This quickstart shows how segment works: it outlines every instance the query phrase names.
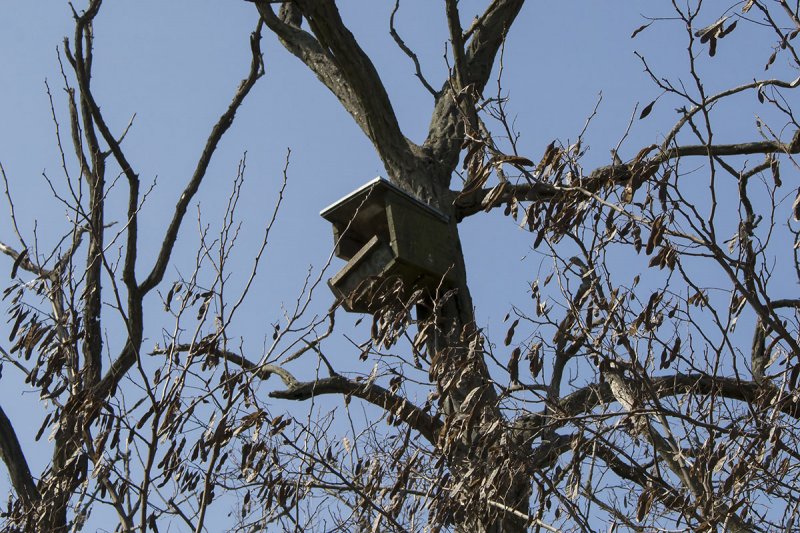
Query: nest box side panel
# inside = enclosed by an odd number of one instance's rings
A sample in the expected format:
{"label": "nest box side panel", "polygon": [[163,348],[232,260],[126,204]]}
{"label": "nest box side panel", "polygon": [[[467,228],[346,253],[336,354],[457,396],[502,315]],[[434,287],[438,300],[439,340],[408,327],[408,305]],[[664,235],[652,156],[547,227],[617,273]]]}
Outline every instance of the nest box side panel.
{"label": "nest box side panel", "polygon": [[343,224],[333,224],[333,234],[335,246],[335,256],[346,261],[353,257],[362,247],[365,242],[357,237],[351,236],[352,232],[347,231],[347,225]]}
{"label": "nest box side panel", "polygon": [[377,178],[342,198],[321,211],[320,215],[332,224],[336,256],[348,262],[373,236],[378,235],[384,241],[388,242],[389,238],[384,202],[384,198],[390,185],[381,178]]}

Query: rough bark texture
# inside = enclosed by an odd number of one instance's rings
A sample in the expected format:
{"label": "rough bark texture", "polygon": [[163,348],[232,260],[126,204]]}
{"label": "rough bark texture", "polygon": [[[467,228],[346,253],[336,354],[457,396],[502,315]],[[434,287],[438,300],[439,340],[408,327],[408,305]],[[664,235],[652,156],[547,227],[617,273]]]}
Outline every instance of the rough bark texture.
{"label": "rough bark texture", "polygon": [[0,407],[0,460],[8,467],[12,485],[24,505],[28,506],[37,501],[38,497],[38,492],[35,485],[24,453],[11,423],[4,411]]}
{"label": "rough bark texture", "polygon": [[[429,352],[435,354],[430,373],[440,392],[441,411],[448,421],[439,437],[439,447],[446,456],[454,478],[453,486],[463,487],[456,497],[469,511],[452,510],[461,531],[524,531],[524,521],[486,502],[492,501],[527,516],[530,483],[518,452],[520,447],[511,434],[487,434],[486,428],[505,425],[497,403],[497,394],[489,378],[476,328],[450,183],[466,133],[465,120],[474,110],[473,94],[480,94],[488,80],[498,51],[507,32],[523,4],[523,0],[500,0],[492,3],[475,29],[465,49],[460,49],[461,28],[454,2],[448,13],[456,49],[454,70],[462,74],[447,81],[438,94],[426,141],[420,147],[402,135],[391,104],[376,69],[344,24],[333,1],[295,0],[294,4],[308,24],[310,33],[276,16],[268,2],[255,2],[265,24],[278,35],[286,48],[305,63],[334,94],[372,142],[382,159],[391,180],[417,197],[438,208],[450,217],[454,256],[452,262],[456,295],[444,308],[436,311],[437,334],[428,341]],[[485,501],[467,501],[470,489],[485,483],[502,462],[505,473],[490,484]]]}

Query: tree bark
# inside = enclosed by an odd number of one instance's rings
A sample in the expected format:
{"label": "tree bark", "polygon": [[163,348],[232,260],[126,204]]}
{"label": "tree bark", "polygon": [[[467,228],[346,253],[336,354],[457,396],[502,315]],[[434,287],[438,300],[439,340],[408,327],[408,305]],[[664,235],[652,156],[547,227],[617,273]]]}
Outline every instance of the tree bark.
{"label": "tree bark", "polygon": [[11,423],[1,406],[0,409],[0,459],[8,468],[13,489],[19,497],[24,507],[29,508],[38,500],[38,493],[28,466],[27,460]]}
{"label": "tree bark", "polygon": [[439,438],[439,448],[445,456],[452,476],[450,497],[458,504],[457,508],[444,510],[453,517],[458,532],[510,532],[527,530],[525,522],[519,515],[527,516],[531,489],[530,479],[527,473],[523,443],[505,429],[508,425],[498,405],[498,398],[483,357],[482,338],[475,325],[474,313],[454,209],[450,202],[451,230],[454,244],[452,256],[456,294],[436,315],[436,334],[428,342],[428,352],[432,354],[430,378],[437,386],[440,397],[440,409],[446,422]]}
{"label": "tree bark", "polygon": [[447,16],[456,63],[453,76],[438,94],[426,141],[419,147],[402,134],[390,101],[374,65],[341,20],[334,0],[294,0],[294,7],[308,23],[310,33],[302,29],[296,11],[292,20],[276,15],[268,0],[256,0],[256,6],[266,25],[278,36],[285,48],[304,62],[339,100],[374,145],[392,181],[426,203],[435,206],[450,217],[452,280],[456,293],[444,306],[427,310],[437,326],[426,344],[431,358],[430,378],[439,391],[440,409],[446,421],[439,435],[438,447],[445,457],[452,476],[446,503],[439,510],[462,531],[479,532],[524,531],[531,489],[525,469],[523,447],[514,437],[499,408],[497,395],[484,362],[481,336],[477,331],[458,228],[453,193],[448,189],[466,134],[465,119],[474,114],[474,95],[482,91],[489,78],[497,52],[525,0],[494,0],[467,36],[462,32],[456,2],[447,3]]}

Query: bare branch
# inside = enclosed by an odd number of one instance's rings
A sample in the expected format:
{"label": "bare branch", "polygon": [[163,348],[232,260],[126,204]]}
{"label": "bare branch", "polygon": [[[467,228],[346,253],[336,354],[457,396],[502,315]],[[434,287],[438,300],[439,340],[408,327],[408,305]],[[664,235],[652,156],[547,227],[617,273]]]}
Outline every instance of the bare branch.
{"label": "bare branch", "polygon": [[[476,94],[480,94],[488,81],[495,58],[508,31],[523,5],[524,0],[496,0],[491,3],[479,20],[479,24],[471,28],[471,38],[465,51],[463,87],[470,87]],[[461,118],[458,108],[458,100],[446,83],[444,88],[437,101],[432,117],[424,147],[432,152],[437,160],[441,161],[449,168],[455,168],[463,139],[464,131],[459,125]],[[451,177],[447,174],[447,183],[440,184],[446,188]]]}
{"label": "bare branch", "polygon": [[334,394],[357,397],[381,408],[402,420],[421,434],[432,444],[437,443],[438,433],[443,426],[439,419],[426,413],[406,399],[399,396],[378,385],[352,380],[339,375],[308,382],[300,382],[283,391],[274,391],[270,393],[270,397],[282,399],[299,400],[305,400],[323,395]]}
{"label": "bare branch", "polygon": [[436,417],[425,412],[405,399],[373,383],[354,381],[338,374],[330,377],[307,382],[300,382],[288,371],[279,365],[257,364],[244,357],[232,352],[218,348],[212,338],[205,343],[194,345],[182,344],[154,350],[153,354],[166,354],[174,352],[197,353],[208,353],[234,364],[262,379],[267,379],[273,374],[278,375],[287,387],[286,390],[270,392],[270,397],[282,399],[299,400],[306,400],[322,395],[337,394],[357,397],[381,408],[407,423],[425,437],[432,445],[436,443],[438,431],[442,428],[442,422]]}
{"label": "bare branch", "polygon": [[[794,419],[800,419],[800,406],[775,386],[754,381],[745,381],[734,378],[719,377],[702,374],[675,374],[670,376],[651,378],[650,385],[657,398],[662,398],[686,394],[709,396],[717,396],[744,402],[750,405],[772,406],[782,413]],[[556,427],[570,424],[570,418],[590,412],[599,406],[614,402],[616,399],[607,383],[586,386],[569,394],[550,407],[557,421],[548,420],[548,415],[538,414],[523,415],[516,420],[515,427],[522,432],[536,431],[545,424],[555,424]]]}
{"label": "bare branch", "polygon": [[5,464],[8,469],[12,485],[17,495],[21,500],[26,508],[33,512],[32,505],[37,501],[39,496],[24,453],[15,433],[13,426],[1,406],[0,408],[0,458]]}
{"label": "bare branch", "polygon": [[252,55],[250,69],[246,78],[242,80],[231,103],[213,127],[198,161],[195,171],[187,184],[176,205],[175,212],[166,233],[154,266],[150,273],[140,286],[140,292],[142,296],[146,294],[161,282],[174,247],[177,236],[189,204],[201,185],[212,157],[222,137],[232,124],[237,111],[256,82],[264,73],[263,61],[261,56],[260,41],[260,32],[261,24],[250,37]]}
{"label": "bare branch", "polygon": [[[670,160],[692,156],[726,156],[781,153],[790,154],[800,154],[800,131],[797,131],[790,142],[766,141],[705,146],[706,145],[692,145],[675,147],[660,153],[650,159],[623,164],[617,164],[600,167],[591,172],[583,181],[585,189],[594,192],[609,184],[624,184],[632,177],[634,170],[646,167],[655,167]],[[459,220],[494,207],[506,204],[513,199],[522,202],[543,202],[552,201],[564,193],[575,189],[570,187],[562,187],[542,181],[514,185],[507,182],[500,195],[492,198],[492,205],[486,205],[486,199],[495,191],[494,187],[481,189],[468,195],[459,196],[456,200],[457,216]]]}
{"label": "bare branch", "polygon": [[439,96],[439,92],[432,87],[422,73],[420,63],[417,56],[405,43],[396,30],[394,22],[397,11],[398,12],[400,4],[400,0],[396,0],[394,8],[390,17],[390,34],[398,46],[413,62],[415,69],[415,74],[422,84],[435,99]]}
{"label": "bare branch", "polygon": [[373,64],[341,19],[337,8],[333,0],[296,0],[314,35],[279,19],[265,0],[256,0],[256,5],[262,18],[268,27],[278,35],[286,48],[305,63],[340,101],[371,141],[380,155],[392,179],[401,180],[399,169],[406,165],[412,149],[409,141],[403,136],[386,90]]}

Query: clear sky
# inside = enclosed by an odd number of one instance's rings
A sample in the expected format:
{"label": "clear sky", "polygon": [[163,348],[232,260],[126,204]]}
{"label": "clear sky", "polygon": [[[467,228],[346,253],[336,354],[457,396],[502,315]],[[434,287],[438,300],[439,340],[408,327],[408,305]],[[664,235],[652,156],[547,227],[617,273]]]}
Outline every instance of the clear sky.
{"label": "clear sky", "polygon": [[[274,203],[287,150],[291,149],[287,194],[263,268],[234,332],[245,337],[245,347],[257,352],[281,314],[280,303],[294,300],[309,267],[319,270],[332,250],[331,228],[318,215],[320,209],[384,171],[374,149],[332,95],[266,31],[263,42],[266,76],[256,85],[224,139],[197,199],[207,222],[217,223],[221,214],[220,199],[228,196],[240,157],[247,151],[247,172],[241,210],[244,221],[238,258],[246,269]],[[119,133],[135,113],[136,117],[123,146],[144,187],[155,181],[155,188],[142,212],[142,231],[157,243],[213,123],[228,104],[249,63],[249,35],[257,21],[254,5],[237,0],[106,1],[96,22],[95,95],[112,128]],[[523,154],[537,160],[551,139],[574,140],[602,93],[603,99],[588,136],[592,148],[585,163],[606,165],[637,104],[645,105],[660,95],[633,52],[638,49],[665,75],[685,72],[685,36],[678,22],[662,21],[632,40],[629,35],[650,16],[671,16],[670,3],[635,0],[611,2],[566,0],[528,3],[511,31],[504,57],[503,95],[508,95]],[[42,172],[59,184],[62,176],[44,80],[49,83],[62,129],[66,127],[66,105],[58,60],[64,37],[73,33],[68,3],[7,0],[0,5],[0,160],[8,176],[22,231],[32,237],[34,228],[42,250],[50,248],[69,228],[66,210],[51,196]],[[464,222],[462,229],[469,277],[478,316],[491,333],[505,331],[501,321],[511,305],[528,301],[527,284],[541,266],[530,248],[532,237],[497,212]],[[406,136],[421,142],[427,129],[433,99],[413,77],[413,65],[392,43],[387,26],[393,2],[382,0],[339,1],[343,17],[378,67]],[[446,68],[443,57],[447,36],[442,1],[403,0],[397,21],[398,31],[420,56],[424,73],[436,88],[443,82]],[[759,41],[752,25],[736,31],[721,45],[716,59],[699,58],[699,67],[709,74],[709,91],[730,85],[768,56],[767,41]],[[43,417],[32,392],[22,397],[16,373],[6,365],[0,385],[0,404],[8,411],[25,445],[40,450],[31,440]],[[648,120],[636,121],[622,152],[627,159],[644,145],[659,141],[678,117],[670,101],[660,99]],[[192,218],[184,228],[171,273],[193,264],[198,227]],[[720,142],[736,140],[736,131],[753,132],[753,110],[733,110],[718,131]],[[5,207],[0,216],[0,240],[17,246]],[[461,0],[462,15],[466,25],[485,2]],[[314,305],[324,311],[333,297],[323,287]],[[153,317],[146,324],[155,342],[160,325]],[[354,361],[357,355],[341,342],[341,357]],[[0,494],[8,487],[6,470],[0,466]],[[154,256],[154,246],[141,250],[143,265]],[[350,316],[341,319],[344,332],[357,317]],[[41,468],[42,456],[32,456],[33,470]],[[720,13],[709,8],[709,18]]]}

